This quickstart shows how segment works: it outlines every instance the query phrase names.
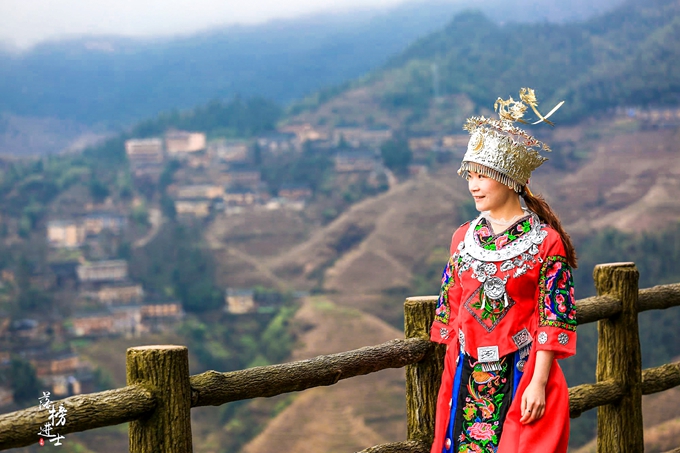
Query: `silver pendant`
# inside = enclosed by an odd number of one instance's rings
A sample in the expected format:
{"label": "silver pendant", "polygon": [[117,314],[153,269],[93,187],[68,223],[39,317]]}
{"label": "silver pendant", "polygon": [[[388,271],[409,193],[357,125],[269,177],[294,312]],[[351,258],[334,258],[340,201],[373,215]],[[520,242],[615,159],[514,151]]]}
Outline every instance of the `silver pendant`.
{"label": "silver pendant", "polygon": [[506,291],[505,286],[505,282],[501,278],[493,276],[495,277],[488,278],[484,283],[484,287],[485,295],[492,299],[497,300],[502,298]]}

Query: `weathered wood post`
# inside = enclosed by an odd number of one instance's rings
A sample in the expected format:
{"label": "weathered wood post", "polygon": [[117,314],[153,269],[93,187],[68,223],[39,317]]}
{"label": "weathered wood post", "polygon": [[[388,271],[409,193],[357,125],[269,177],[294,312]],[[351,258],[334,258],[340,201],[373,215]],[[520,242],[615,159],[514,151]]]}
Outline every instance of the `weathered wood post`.
{"label": "weathered wood post", "polygon": [[610,380],[618,381],[623,388],[623,398],[617,403],[598,407],[598,432],[597,453],[635,452],[644,452],[641,400],[641,356],[638,325],[638,284],[639,274],[634,263],[612,263],[596,265],[593,275],[598,295],[610,295],[622,301],[622,312],[617,316],[599,321],[598,326],[598,354],[596,376],[598,382]]}
{"label": "weathered wood post", "polygon": [[192,442],[190,412],[191,406],[191,388],[189,382],[188,350],[185,346],[165,345],[131,347],[127,351],[127,385],[137,384],[144,386],[156,395],[158,403],[155,411],[147,418],[129,422],[129,453],[192,453]]}
{"label": "weathered wood post", "polygon": [[[421,361],[415,364],[406,366],[407,434],[407,439],[420,442],[429,447],[432,443],[434,435],[435,413],[437,396],[443,371],[444,356],[446,350],[444,345],[437,345],[433,343],[433,347],[430,353]],[[405,314],[405,338],[419,337],[429,339],[429,331],[434,318],[437,299],[431,296],[427,297],[413,297],[407,298],[404,306]]]}

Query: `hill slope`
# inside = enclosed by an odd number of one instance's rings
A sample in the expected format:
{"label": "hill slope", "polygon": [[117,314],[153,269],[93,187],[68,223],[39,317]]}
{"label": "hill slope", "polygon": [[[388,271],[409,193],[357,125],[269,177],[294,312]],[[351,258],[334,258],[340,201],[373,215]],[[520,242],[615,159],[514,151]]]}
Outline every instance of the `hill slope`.
{"label": "hill slope", "polygon": [[[288,407],[269,423],[263,432],[243,449],[242,453],[255,453],[269,450],[272,444],[280,451],[301,453],[314,452],[343,453],[406,437],[404,369],[391,369],[341,382],[330,387],[320,387],[300,393]],[[386,324],[379,319],[356,310],[338,307],[321,298],[307,299],[293,321],[305,332],[299,337],[299,346],[292,359],[298,360],[379,344],[392,339],[404,337],[402,333]]]}
{"label": "hill slope", "polygon": [[463,119],[471,110],[490,109],[495,96],[515,95],[520,87],[529,86],[536,89],[545,106],[553,105],[560,100],[568,100],[560,112],[560,123],[573,122],[616,106],[677,104],[680,90],[680,54],[680,4],[675,0],[629,1],[610,12],[585,22],[556,25],[551,23],[498,25],[479,12],[468,12],[458,15],[443,29],[416,42],[377,71],[339,92],[322,92],[303,101],[293,110],[301,113],[293,120],[323,124],[340,124],[352,121],[359,124],[383,123],[392,127],[416,130],[458,130]]}

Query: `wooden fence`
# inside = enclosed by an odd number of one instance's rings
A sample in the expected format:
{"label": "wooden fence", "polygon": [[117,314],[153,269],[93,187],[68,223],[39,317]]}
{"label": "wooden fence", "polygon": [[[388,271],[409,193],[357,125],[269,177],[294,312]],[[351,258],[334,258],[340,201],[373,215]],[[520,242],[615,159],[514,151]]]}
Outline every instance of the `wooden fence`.
{"label": "wooden fence", "polygon": [[[190,408],[211,405],[216,406],[239,400],[271,396],[334,384],[341,380],[390,368],[406,367],[407,440],[368,448],[362,453],[428,453],[433,434],[436,398],[443,366],[444,347],[430,342],[428,332],[434,317],[436,297],[412,297],[405,301],[405,339],[350,351],[301,361],[224,373],[213,371],[189,376],[187,347],[162,345],[130,348],[127,352],[127,387],[71,397],[59,401],[68,411],[68,424],[60,427],[59,434],[66,434],[128,422],[130,453],[183,453],[192,451]],[[598,452],[643,452],[641,396],[663,391],[680,385],[680,362],[641,371],[637,316],[640,311],[680,306],[680,283],[638,290],[638,273],[633,263],[614,263],[595,266],[594,276],[598,295],[577,301],[577,317],[579,324],[600,321],[596,383],[569,388],[571,418],[577,417],[583,412],[598,406]],[[45,421],[45,410],[35,407],[0,415],[0,450],[30,445],[39,442],[38,431]]]}

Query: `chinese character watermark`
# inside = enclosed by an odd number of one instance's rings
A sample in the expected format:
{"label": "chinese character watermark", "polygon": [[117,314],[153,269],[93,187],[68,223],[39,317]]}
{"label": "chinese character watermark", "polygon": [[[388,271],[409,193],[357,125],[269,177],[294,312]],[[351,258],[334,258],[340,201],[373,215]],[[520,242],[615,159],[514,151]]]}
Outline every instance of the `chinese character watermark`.
{"label": "chinese character watermark", "polygon": [[39,398],[39,409],[47,409],[49,412],[48,420],[40,429],[38,434],[40,437],[40,446],[44,445],[44,439],[48,438],[51,443],[55,446],[62,446],[61,440],[66,438],[57,433],[56,434],[51,431],[58,426],[65,426],[67,409],[61,404],[55,410],[55,404],[50,401],[50,392],[43,392],[43,396]]}

